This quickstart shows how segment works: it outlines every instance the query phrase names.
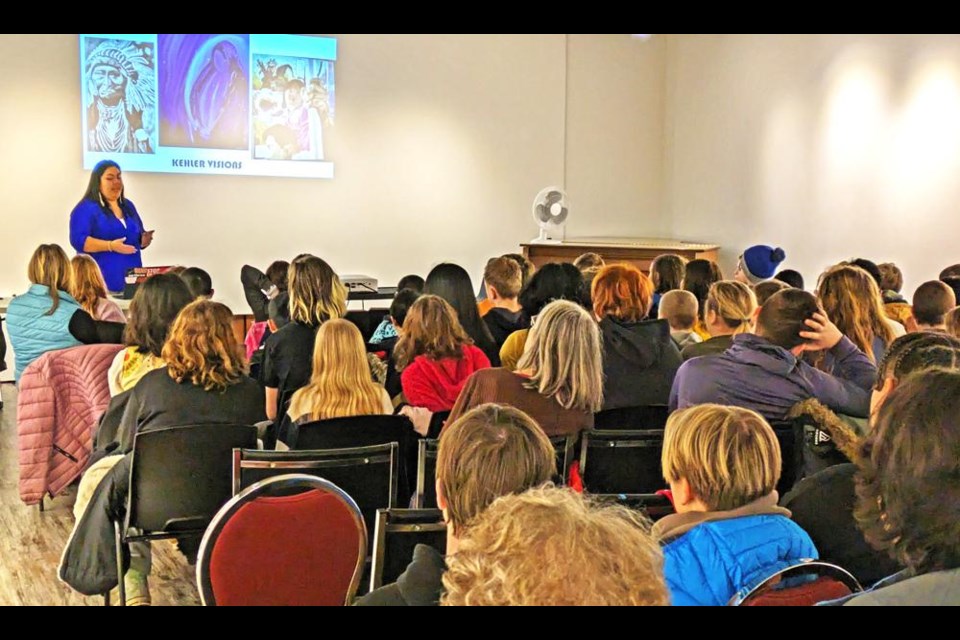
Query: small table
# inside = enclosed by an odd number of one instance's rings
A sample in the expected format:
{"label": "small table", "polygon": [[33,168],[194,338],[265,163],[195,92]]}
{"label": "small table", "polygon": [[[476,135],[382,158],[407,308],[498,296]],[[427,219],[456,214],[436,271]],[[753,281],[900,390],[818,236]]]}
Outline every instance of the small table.
{"label": "small table", "polygon": [[361,307],[365,310],[365,305],[366,301],[377,300],[392,300],[395,296],[397,292],[397,287],[393,286],[389,287],[379,287],[376,292],[372,291],[354,290],[348,290],[348,302],[357,301],[361,302]]}
{"label": "small table", "polygon": [[667,239],[635,238],[571,238],[558,243],[521,243],[523,255],[529,259],[538,267],[551,262],[573,262],[579,255],[589,252],[599,253],[608,263],[631,263],[644,271],[648,270],[653,259],[663,254],[676,254],[688,260],[705,258],[716,262],[719,246],[714,244],[703,244]]}

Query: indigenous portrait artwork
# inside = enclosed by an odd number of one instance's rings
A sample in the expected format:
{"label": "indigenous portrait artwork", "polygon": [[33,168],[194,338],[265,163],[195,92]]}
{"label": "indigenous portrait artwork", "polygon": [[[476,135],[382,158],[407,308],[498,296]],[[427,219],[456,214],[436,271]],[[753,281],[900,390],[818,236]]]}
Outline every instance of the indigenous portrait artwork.
{"label": "indigenous portrait artwork", "polygon": [[340,142],[335,127],[335,66],[337,58],[337,39],[328,37],[284,34],[79,34],[80,117],[84,169],[91,169],[105,159],[120,163],[126,172],[161,172],[200,174],[277,176],[332,179]]}
{"label": "indigenous portrait artwork", "polygon": [[157,146],[156,115],[156,66],[153,43],[113,39],[87,38],[83,66],[86,83],[84,95],[86,110],[86,146],[89,151],[116,153],[154,153]]}

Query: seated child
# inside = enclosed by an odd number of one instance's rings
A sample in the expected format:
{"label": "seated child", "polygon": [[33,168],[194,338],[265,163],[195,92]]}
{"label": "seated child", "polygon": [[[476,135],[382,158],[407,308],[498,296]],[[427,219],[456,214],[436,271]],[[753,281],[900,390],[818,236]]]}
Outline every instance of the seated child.
{"label": "seated child", "polygon": [[679,349],[702,342],[701,338],[694,330],[699,311],[699,305],[696,297],[688,291],[680,290],[672,290],[662,295],[658,311],[658,318],[667,320],[670,326],[671,336],[676,343]]}
{"label": "seated child", "polygon": [[885,312],[888,317],[906,327],[909,323],[911,316],[911,307],[901,293],[903,285],[903,275],[900,269],[893,263],[882,263],[877,266],[882,276],[880,285]]}
{"label": "seated child", "polygon": [[261,382],[260,375],[265,352],[265,347],[267,339],[290,321],[289,306],[289,297],[287,291],[282,291],[268,302],[267,308],[268,318],[266,326],[260,336],[257,347],[249,357],[250,377]]}
{"label": "seated child", "polygon": [[[395,343],[398,336],[397,328],[402,327],[402,320],[396,323],[391,320],[392,310],[390,315],[384,318],[375,330],[369,342],[371,345],[378,345],[383,342],[390,339]],[[413,291],[418,295],[423,292],[424,285],[424,281],[422,277],[415,275],[407,275],[402,278],[398,284],[397,289],[397,296],[401,292],[408,289]]]}
{"label": "seated child", "polygon": [[398,340],[409,309],[421,294],[421,293],[413,289],[404,289],[398,292],[391,304],[388,318],[396,334],[394,337],[385,339],[375,346],[384,352],[383,357],[387,364],[384,385],[391,398],[395,398],[402,393],[400,375],[396,368],[393,356],[393,350]]}
{"label": "seated child", "polygon": [[907,327],[912,331],[946,331],[946,316],[957,304],[957,298],[951,287],[940,280],[926,282],[919,286],[913,296],[912,316],[911,327]]}
{"label": "seated child", "polygon": [[529,320],[525,315],[518,300],[522,281],[522,273],[518,264],[509,258],[500,257],[489,260],[484,271],[484,279],[486,295],[492,306],[483,318],[499,350],[509,335],[518,330],[529,327]]}
{"label": "seated child", "polygon": [[790,511],[776,505],[779,497],[775,488],[781,472],[780,448],[774,431],[760,414],[746,409],[706,404],[673,413],[667,422],[661,459],[663,475],[670,486],[676,513],[663,518],[654,525],[653,532],[664,546],[664,572],[674,605],[726,605],[737,593],[745,593],[771,575],[803,559],[818,559],[818,551],[806,532],[790,520]]}

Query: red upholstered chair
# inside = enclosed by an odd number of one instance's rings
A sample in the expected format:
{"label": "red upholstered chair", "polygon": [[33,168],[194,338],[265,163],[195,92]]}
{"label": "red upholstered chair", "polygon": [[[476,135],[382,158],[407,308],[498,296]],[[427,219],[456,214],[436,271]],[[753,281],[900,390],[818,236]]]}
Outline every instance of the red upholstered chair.
{"label": "red upholstered chair", "polygon": [[245,489],[224,506],[209,525],[201,544],[197,565],[198,588],[204,605],[235,606],[337,606],[350,604],[357,590],[367,553],[367,532],[359,509],[348,494],[324,479],[302,474],[289,474],[270,478]]}
{"label": "red upholstered chair", "polygon": [[820,602],[837,599],[863,590],[861,586],[854,576],[841,567],[829,563],[807,560],[786,568],[769,577],[745,594],[736,594],[729,604],[735,606],[812,606]]}

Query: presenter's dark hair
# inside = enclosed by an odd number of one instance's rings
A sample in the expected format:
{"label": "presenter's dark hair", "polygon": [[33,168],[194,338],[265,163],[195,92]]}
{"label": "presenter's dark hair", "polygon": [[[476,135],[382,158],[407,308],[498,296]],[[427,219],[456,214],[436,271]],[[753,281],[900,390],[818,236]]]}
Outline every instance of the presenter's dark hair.
{"label": "presenter's dark hair", "polygon": [[[107,159],[97,163],[91,173],[86,191],[82,200],[89,200],[95,202],[102,203],[100,188],[100,182],[103,175],[108,168],[115,168],[121,172],[120,166],[115,161]],[[121,201],[125,192],[121,191]]]}

